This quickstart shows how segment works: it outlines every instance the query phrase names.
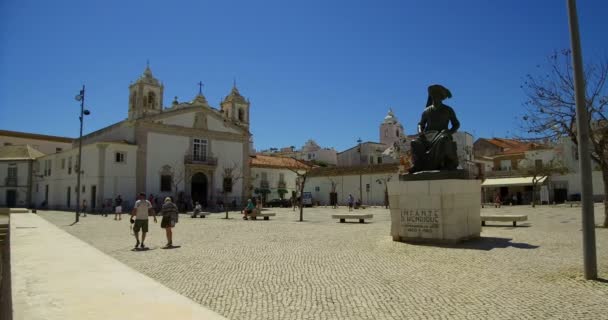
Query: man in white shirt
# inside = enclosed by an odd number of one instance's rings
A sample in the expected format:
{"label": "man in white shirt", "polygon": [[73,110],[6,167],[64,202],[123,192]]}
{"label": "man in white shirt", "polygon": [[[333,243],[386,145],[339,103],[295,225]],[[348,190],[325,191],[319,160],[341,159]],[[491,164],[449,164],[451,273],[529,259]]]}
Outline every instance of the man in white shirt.
{"label": "man in white shirt", "polygon": [[[145,193],[139,193],[138,199],[135,203],[133,210],[131,214],[133,220],[133,215],[135,218],[133,230],[136,238],[135,250],[136,248],[145,249],[144,243],[148,230],[148,218],[150,213],[153,217],[156,224],[157,222],[156,215],[152,205],[145,197]],[[142,238],[140,243],[139,239],[139,232],[140,228],[142,231]]]}

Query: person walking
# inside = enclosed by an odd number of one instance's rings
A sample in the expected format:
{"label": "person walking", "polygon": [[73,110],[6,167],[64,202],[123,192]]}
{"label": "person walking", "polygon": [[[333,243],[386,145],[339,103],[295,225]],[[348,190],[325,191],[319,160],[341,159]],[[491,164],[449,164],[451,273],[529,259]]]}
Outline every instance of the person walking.
{"label": "person walking", "polygon": [[348,199],[347,199],[349,211],[352,211],[353,210],[353,206],[354,198],[351,193],[350,195],[349,193]]}
{"label": "person walking", "polygon": [[114,201],[115,203],[115,215],[114,220],[121,220],[122,218],[122,203],[123,201],[120,194],[119,194]]}
{"label": "person walking", "polygon": [[83,217],[86,217],[87,216],[86,212],[87,208],[87,203],[86,199],[83,199],[82,204],[81,210],[83,215]]}
{"label": "person walking", "polygon": [[161,228],[165,229],[166,232],[167,242],[166,246],[163,248],[173,248],[172,237],[173,234],[172,231],[178,221],[178,209],[176,205],[172,201],[171,197],[166,197],[162,206],[160,212],[162,216],[161,224]]}
{"label": "person walking", "polygon": [[[131,214],[132,217],[135,217],[135,220],[133,229],[136,240],[135,249],[139,248],[143,250],[146,248],[144,242],[145,242],[146,234],[148,231],[148,226],[149,214],[152,214],[155,223],[157,223],[156,215],[152,205],[150,201],[146,200],[145,193],[141,192],[139,195]],[[139,237],[139,233],[140,229],[142,233],[141,243]]]}

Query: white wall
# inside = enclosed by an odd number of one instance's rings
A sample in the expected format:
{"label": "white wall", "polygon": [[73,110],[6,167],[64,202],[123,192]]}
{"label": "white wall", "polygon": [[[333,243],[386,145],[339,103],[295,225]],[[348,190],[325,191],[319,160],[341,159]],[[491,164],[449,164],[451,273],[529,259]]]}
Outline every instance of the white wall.
{"label": "white wall", "polygon": [[[579,173],[569,173],[571,174],[559,175],[553,175],[551,178],[552,183],[555,185],[559,185],[567,187],[568,191],[568,196],[575,194],[579,194],[582,192],[581,181],[581,177]],[[603,198],[604,194],[604,185],[601,171],[593,171],[592,174],[593,189],[594,199],[598,200]]]}
{"label": "white wall", "polygon": [[288,191],[284,196],[285,199],[290,199],[292,192],[296,190],[296,182],[297,174],[289,169],[268,168],[252,167],[251,169],[252,180],[251,182],[254,188],[259,188],[262,180],[262,173],[266,173],[269,186],[271,192],[267,196],[267,200],[278,199],[280,198],[278,191],[278,185],[281,173],[284,174],[284,179],[286,187],[285,189]]}
{"label": "white wall", "polygon": [[[337,166],[354,166],[370,164],[378,164],[377,158],[382,157],[382,163],[394,163],[399,161],[389,156],[383,156],[382,153],[388,148],[383,145],[375,143],[363,143],[361,146],[361,153],[358,152],[358,146],[347,150],[337,154]],[[373,163],[370,163],[370,156],[373,156]]]}
{"label": "white wall", "polygon": [[[223,168],[231,168],[236,165],[238,169],[238,175],[243,175],[243,142],[235,142],[211,140],[212,145],[213,155],[218,158],[218,162],[217,167],[214,173],[212,190],[214,193],[212,198],[216,200],[223,188]],[[240,179],[233,187],[230,197],[240,197],[243,189],[243,179]]]}
{"label": "white wall", "polygon": [[175,125],[185,127],[192,128],[194,124],[195,114],[194,112],[188,112],[190,113],[180,114],[164,118],[160,121],[164,124],[171,125]]}
{"label": "white wall", "polygon": [[[185,174],[184,156],[190,151],[190,137],[150,132],[148,135],[148,142],[146,172],[146,193],[151,194],[165,196],[173,195],[173,192],[160,192],[160,175],[163,166],[168,165],[175,169],[177,173],[183,172]],[[218,198],[223,186],[223,169],[237,165],[239,172],[238,174],[242,175],[243,162],[243,142],[237,142],[207,139],[208,143],[208,156],[212,156],[218,159],[218,162],[212,177],[208,177],[210,185],[208,187],[208,201],[211,203]],[[233,190],[229,197],[240,197],[242,192],[243,178],[233,186]],[[185,179],[178,184],[178,192],[190,189],[185,185],[190,182]],[[202,136],[199,138],[206,138]]]}
{"label": "white wall", "polygon": [[[356,201],[359,197],[360,175],[346,175],[342,176],[316,177],[308,177],[304,190],[312,193],[313,201],[319,201],[321,205],[329,205],[329,194],[331,190],[331,180],[338,183],[336,190],[338,194],[338,201],[339,205],[345,205],[349,194],[353,194],[352,195]],[[397,174],[384,173],[382,174],[365,174],[361,176],[361,184],[362,188],[363,204],[368,205],[384,205],[384,199],[385,185],[383,181],[380,185],[377,181],[379,179],[381,180],[391,176],[391,179],[398,179]],[[369,194],[366,190],[367,183],[370,187]]]}
{"label": "white wall", "polygon": [[207,122],[208,130],[215,131],[223,132],[236,133],[241,133],[240,131],[234,128],[232,128],[228,125],[226,124],[225,126],[223,119],[217,119],[216,117],[212,116],[207,116]]}
{"label": "white wall", "polygon": [[[146,182],[146,193],[165,196],[173,195],[173,192],[160,192],[160,178],[163,165],[168,165],[172,167],[176,173],[185,174],[184,157],[188,152],[190,145],[190,138],[188,137],[150,132],[148,135],[147,145]],[[185,191],[185,178],[178,186],[178,191]]]}
{"label": "white wall", "polygon": [[[89,134],[85,137],[83,137],[83,144],[89,144],[97,142],[117,141],[121,141],[125,140],[131,143],[135,143],[135,132],[134,128],[131,123],[125,122],[120,124],[115,127],[102,131],[94,132]],[[77,139],[74,143],[74,148],[78,148]]]}
{"label": "white wall", "polygon": [[[136,174],[137,152],[137,146],[133,145],[117,144],[110,144],[107,149],[105,155],[105,159],[106,163],[105,168],[104,186],[103,195],[104,199],[113,199],[120,194],[125,206],[129,207],[133,205],[138,191],[136,189]],[[125,163],[117,163],[115,155],[118,152],[125,154]]]}
{"label": "white wall", "polygon": [[[101,208],[103,199],[111,198],[120,192],[124,200],[132,205],[136,196],[135,184],[136,146],[117,143],[97,143],[83,146],[82,153],[81,191],[83,186],[85,191],[81,193],[81,203],[84,198],[91,209],[92,204],[91,186],[96,186],[96,196],[97,208]],[[76,209],[76,194],[77,176],[75,167],[78,155],[78,149],[72,149],[61,153],[45,156],[37,159],[35,174],[33,181],[33,197],[35,206],[40,206],[45,197],[45,185],[49,186],[48,207],[63,209]],[[105,168],[105,173],[103,177],[100,176],[100,151],[99,145],[106,145]],[[39,176],[44,174],[44,160],[52,160],[51,176]],[[115,151],[126,152],[125,163],[115,163]],[[68,167],[70,156],[72,160],[72,169],[70,174]],[[100,179],[104,178],[104,187],[101,191]],[[68,208],[68,187],[70,191],[70,202]],[[66,159],[65,166],[61,167],[62,159]]]}
{"label": "white wall", "polygon": [[[29,167],[28,161],[24,160],[20,160],[18,161],[0,161],[0,207],[4,207],[7,206],[6,199],[6,194],[7,190],[15,190],[17,195],[16,198],[16,203],[17,207],[27,207],[28,205],[27,200]],[[15,165],[17,169],[17,186],[5,186],[7,176],[8,178],[8,167]]]}

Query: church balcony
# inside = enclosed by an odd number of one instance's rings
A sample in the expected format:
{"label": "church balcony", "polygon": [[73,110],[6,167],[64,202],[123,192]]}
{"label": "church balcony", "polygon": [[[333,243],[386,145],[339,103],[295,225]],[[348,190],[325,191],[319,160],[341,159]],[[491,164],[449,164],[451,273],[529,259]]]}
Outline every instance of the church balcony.
{"label": "church balcony", "polygon": [[210,166],[216,166],[217,164],[217,158],[198,155],[187,154],[184,158],[184,163],[189,164],[198,164]]}

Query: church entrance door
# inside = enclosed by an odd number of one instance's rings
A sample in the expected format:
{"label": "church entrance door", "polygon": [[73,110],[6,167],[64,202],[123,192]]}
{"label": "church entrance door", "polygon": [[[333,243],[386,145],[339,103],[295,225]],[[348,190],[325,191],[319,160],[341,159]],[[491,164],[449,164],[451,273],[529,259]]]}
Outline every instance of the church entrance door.
{"label": "church entrance door", "polygon": [[208,206],[207,205],[207,198],[208,180],[205,174],[199,172],[195,174],[192,178],[191,183],[191,198],[193,203],[198,202],[204,207]]}

